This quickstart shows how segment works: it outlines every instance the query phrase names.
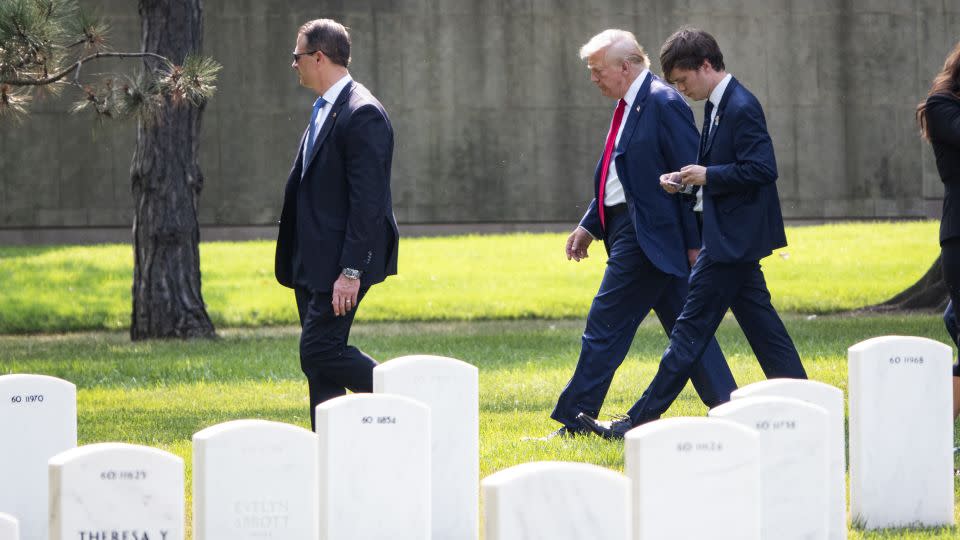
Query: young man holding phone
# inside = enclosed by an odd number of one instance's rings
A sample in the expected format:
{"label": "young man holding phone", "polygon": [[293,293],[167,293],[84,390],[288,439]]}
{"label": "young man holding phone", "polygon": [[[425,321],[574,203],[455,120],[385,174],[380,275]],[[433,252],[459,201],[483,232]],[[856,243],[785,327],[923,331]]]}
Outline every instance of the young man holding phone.
{"label": "young man holding phone", "polygon": [[661,63],[666,77],[681,92],[695,101],[707,99],[697,163],[684,165],[680,170],[661,175],[660,184],[669,194],[699,186],[697,197],[703,211],[703,247],[691,272],[689,293],[670,335],[670,343],[663,355],[656,376],[625,419],[605,423],[583,413],[577,417],[583,426],[606,438],[622,438],[631,428],[659,418],[680,394],[728,309],[733,311],[767,378],[807,378],[795,347],[771,301],[759,260],[787,244],[776,186],[777,170],[773,147],[761,107],[755,96],[725,71],[722,54],[714,37],[699,29],[681,28],[661,47]]}

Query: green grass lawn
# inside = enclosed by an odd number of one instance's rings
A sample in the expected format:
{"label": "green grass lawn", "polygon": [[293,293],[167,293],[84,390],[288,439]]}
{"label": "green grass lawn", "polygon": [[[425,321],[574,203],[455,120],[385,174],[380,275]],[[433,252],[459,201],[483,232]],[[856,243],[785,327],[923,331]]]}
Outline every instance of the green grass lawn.
{"label": "green grass lawn", "polygon": [[[602,275],[605,258],[602,246],[594,243],[591,257],[580,264],[568,262],[563,254],[564,234],[516,234],[402,239],[400,251],[400,273],[375,289],[362,306],[358,319],[365,321],[415,320],[556,319],[583,318]],[[883,301],[921,277],[938,254],[936,222],[844,224],[788,228],[789,246],[763,261],[775,304],[782,311],[821,314],[847,310]],[[48,332],[127,328],[131,309],[132,250],[128,244],[90,247],[0,247],[0,333]],[[278,285],[273,278],[273,242],[203,243],[201,245],[203,292],[211,317],[219,328],[226,327],[294,324],[297,320],[291,291]]]}
{"label": "green grass lawn", "polygon": [[[242,418],[264,418],[308,427],[307,388],[297,363],[297,330],[292,327],[224,330],[220,340],[191,342],[162,341],[131,343],[123,332],[32,336],[0,336],[0,373],[42,373],[60,377],[78,384],[79,444],[116,441],[156,446],[184,457],[188,470],[188,524],[192,433],[217,423]],[[622,443],[590,438],[544,442],[525,441],[522,437],[543,435],[557,427],[548,417],[556,397],[573,370],[577,358],[582,320],[509,321],[400,323],[358,322],[352,335],[355,343],[380,360],[416,353],[451,356],[475,364],[480,368],[481,448],[481,473],[483,477],[506,467],[535,460],[565,460],[593,463],[619,470],[623,467]],[[901,334],[947,339],[939,317],[932,315],[848,317],[788,315],[787,325],[812,378],[846,389],[846,347],[876,335]],[[624,412],[653,375],[667,338],[657,323],[648,320],[641,328],[628,357],[615,378],[604,413]],[[740,386],[764,378],[746,342],[733,320],[725,321],[717,334]],[[851,539],[957,539],[957,529],[942,530],[873,532],[851,531]],[[707,411],[689,387],[667,415],[704,415]],[[954,487],[960,502],[960,485]]]}
{"label": "green grass lawn", "polygon": [[[222,339],[196,342],[161,341],[130,343],[124,331],[129,321],[132,266],[130,246],[0,248],[0,373],[46,373],[78,384],[79,444],[114,441],[149,445],[170,451],[186,459],[189,529],[191,434],[209,426],[233,419],[261,418],[308,426],[306,383],[298,368],[294,304],[291,292],[274,283],[272,242],[204,243],[201,247],[204,296]],[[380,360],[411,354],[437,354],[463,359],[481,368],[481,476],[521,463],[538,460],[582,461],[623,470],[622,443],[590,438],[533,443],[523,437],[544,435],[557,427],[548,417],[556,398],[572,372],[578,355],[583,319],[603,271],[603,248],[594,244],[591,258],[577,265],[564,259],[562,234],[519,234],[511,235],[403,239],[399,274],[376,288],[364,302],[352,336],[355,343]],[[831,314],[882,301],[921,277],[938,253],[936,222],[826,225],[788,229],[789,246],[763,261],[776,306],[788,315],[786,321],[811,377],[846,389],[846,347],[864,339],[885,334],[921,335],[946,342],[947,336],[937,315],[851,317]],[[651,378],[667,339],[657,323],[648,320],[640,329],[631,352],[615,379],[604,412],[624,412]],[[761,372],[736,324],[728,319],[717,334],[740,386],[763,379]],[[958,538],[953,529],[921,531],[851,532],[850,539]],[[667,414],[703,416],[707,411],[689,388]],[[62,334],[74,330],[111,330]],[[960,502],[960,483],[954,488]]]}

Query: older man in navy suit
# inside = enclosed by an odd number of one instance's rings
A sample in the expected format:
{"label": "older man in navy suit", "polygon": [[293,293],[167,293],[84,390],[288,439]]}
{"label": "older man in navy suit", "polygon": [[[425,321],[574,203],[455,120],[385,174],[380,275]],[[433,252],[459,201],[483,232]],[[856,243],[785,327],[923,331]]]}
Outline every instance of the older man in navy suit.
{"label": "older man in navy suit", "polygon": [[725,71],[722,54],[713,36],[698,29],[684,28],[672,35],[661,48],[661,64],[668,79],[693,100],[707,99],[698,160],[660,178],[664,189],[672,194],[687,186],[699,186],[698,194],[703,212],[703,247],[691,273],[689,293],[653,381],[625,418],[611,422],[597,421],[591,414],[578,417],[583,425],[603,437],[620,438],[633,427],[659,418],[677,397],[687,380],[704,360],[704,353],[728,308],[734,313],[767,378],[807,378],[799,355],[771,301],[759,261],[786,243],[776,184],[777,171],[772,142],[768,134],[762,109],[756,97]]}
{"label": "older man in navy suit", "polygon": [[291,66],[298,72],[301,84],[318,94],[286,184],[276,252],[275,273],[280,284],[294,289],[301,324],[300,361],[309,384],[311,424],[318,403],[345,394],[347,389],[357,392],[372,392],[372,371],[378,362],[347,342],[356,309],[370,287],[396,272],[399,234],[392,210],[390,179],[393,148],[393,130],[384,108],[364,86],[353,81],[348,71],[351,42],[346,27],[327,18],[306,22],[298,33]]}
{"label": "older man in navy suit", "polygon": [[[625,358],[638,327],[652,308],[669,334],[686,298],[688,272],[698,254],[701,243],[692,209],[660,188],[659,177],[696,159],[698,138],[692,112],[679,94],[649,71],[649,59],[631,32],[607,29],[590,40],[579,52],[591,72],[592,80],[606,97],[618,100],[603,152],[594,175],[595,198],[577,228],[570,234],[566,246],[567,257],[577,261],[588,256],[588,247],[594,238],[603,239],[609,257],[600,288],[591,306],[582,340],[581,353],[573,376],[561,394],[551,417],[563,425],[550,436],[567,436],[587,432],[576,419],[579,412],[597,416],[616,370]],[[727,401],[736,385],[717,342],[711,338],[705,345],[704,360],[690,374],[701,399],[710,407]]]}

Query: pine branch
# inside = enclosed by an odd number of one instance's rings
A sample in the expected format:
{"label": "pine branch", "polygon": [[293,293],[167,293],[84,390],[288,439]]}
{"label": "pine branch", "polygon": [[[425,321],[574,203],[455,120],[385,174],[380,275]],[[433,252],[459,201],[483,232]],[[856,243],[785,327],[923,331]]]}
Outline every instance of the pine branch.
{"label": "pine branch", "polygon": [[67,45],[59,46],[57,47],[64,49],[71,49],[83,44],[89,43],[91,38],[85,37],[80,39],[73,43]]}
{"label": "pine branch", "polygon": [[83,63],[100,58],[143,58],[147,57],[154,58],[163,62],[169,64],[169,60],[162,56],[151,52],[131,53],[107,52],[97,52],[80,59],[69,67],[55,74],[45,78],[39,79],[0,79],[0,84],[5,84],[13,86],[41,86],[55,83],[81,67]]}

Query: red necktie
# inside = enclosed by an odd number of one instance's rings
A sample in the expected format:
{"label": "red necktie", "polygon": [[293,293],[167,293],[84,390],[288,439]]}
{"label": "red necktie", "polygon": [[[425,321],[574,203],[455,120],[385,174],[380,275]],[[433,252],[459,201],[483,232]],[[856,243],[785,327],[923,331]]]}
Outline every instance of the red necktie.
{"label": "red necktie", "polygon": [[599,176],[598,205],[601,226],[605,231],[604,194],[610,161],[625,109],[626,103],[623,99],[619,99],[606,140]]}

